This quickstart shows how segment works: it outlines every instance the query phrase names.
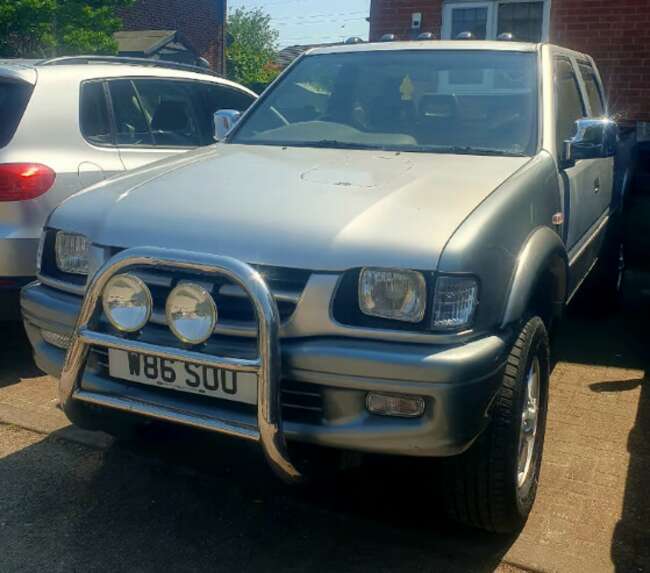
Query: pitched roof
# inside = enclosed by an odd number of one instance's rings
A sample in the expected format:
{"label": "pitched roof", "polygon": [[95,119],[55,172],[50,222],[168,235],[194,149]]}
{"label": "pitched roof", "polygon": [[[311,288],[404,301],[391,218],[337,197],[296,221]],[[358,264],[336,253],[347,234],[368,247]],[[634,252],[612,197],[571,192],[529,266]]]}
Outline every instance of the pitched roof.
{"label": "pitched roof", "polygon": [[118,44],[118,51],[122,54],[141,54],[145,56],[150,56],[168,44],[175,42],[181,43],[190,47],[176,30],[138,30],[134,31],[117,31],[113,36]]}
{"label": "pitched roof", "polygon": [[283,68],[285,68],[306,51],[313,48],[326,47],[338,45],[342,43],[322,43],[320,44],[295,45],[284,48],[278,52],[275,58],[275,64]]}

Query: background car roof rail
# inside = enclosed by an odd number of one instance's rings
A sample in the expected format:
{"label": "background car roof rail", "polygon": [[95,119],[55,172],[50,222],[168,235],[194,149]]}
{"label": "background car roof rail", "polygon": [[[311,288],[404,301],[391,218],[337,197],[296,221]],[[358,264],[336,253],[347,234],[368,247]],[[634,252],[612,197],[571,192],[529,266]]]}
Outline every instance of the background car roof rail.
{"label": "background car roof rail", "polygon": [[220,77],[222,76],[209,68],[189,64],[160,60],[156,60],[145,58],[110,56],[87,55],[89,56],[66,56],[53,58],[41,61],[37,66],[64,65],[87,64],[114,64],[133,65],[155,67],[188,71]]}

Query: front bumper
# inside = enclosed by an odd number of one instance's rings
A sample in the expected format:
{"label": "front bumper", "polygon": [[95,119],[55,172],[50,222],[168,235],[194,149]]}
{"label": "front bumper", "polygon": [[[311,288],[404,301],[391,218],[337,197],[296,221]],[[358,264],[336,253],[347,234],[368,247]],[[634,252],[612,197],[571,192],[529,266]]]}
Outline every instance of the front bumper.
{"label": "front bumper", "polygon": [[[306,421],[285,419],[281,430],[288,440],[311,443],[348,450],[417,456],[449,456],[461,453],[469,447],[488,423],[491,402],[500,384],[510,341],[507,335],[492,335],[462,345],[446,346],[362,340],[331,337],[281,340],[281,380],[313,385],[321,389],[323,408],[321,419]],[[188,418],[182,422],[212,430],[210,419],[229,419],[240,426],[255,427],[255,415],[235,410],[228,403],[197,401],[190,396],[174,392],[156,393],[147,387],[114,379],[92,368],[90,364],[81,375],[79,386],[85,394],[112,399],[117,397],[149,403],[162,419],[166,411],[183,412]],[[80,308],[81,298],[55,290],[36,282],[24,288],[21,301],[26,330],[33,347],[37,365],[51,375],[60,378],[66,352],[43,340],[42,329],[71,337]],[[370,415],[365,408],[366,394],[372,392],[418,395],[426,399],[425,414],[416,420]]]}

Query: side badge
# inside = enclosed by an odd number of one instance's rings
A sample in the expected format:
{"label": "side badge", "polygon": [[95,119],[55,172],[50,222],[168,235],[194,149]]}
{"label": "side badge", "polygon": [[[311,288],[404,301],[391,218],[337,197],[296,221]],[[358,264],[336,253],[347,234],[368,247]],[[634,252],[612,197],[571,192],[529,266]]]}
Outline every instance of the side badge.
{"label": "side badge", "polygon": [[560,212],[556,213],[552,216],[552,221],[553,225],[557,225],[558,226],[563,224],[564,222],[564,217],[563,213]]}

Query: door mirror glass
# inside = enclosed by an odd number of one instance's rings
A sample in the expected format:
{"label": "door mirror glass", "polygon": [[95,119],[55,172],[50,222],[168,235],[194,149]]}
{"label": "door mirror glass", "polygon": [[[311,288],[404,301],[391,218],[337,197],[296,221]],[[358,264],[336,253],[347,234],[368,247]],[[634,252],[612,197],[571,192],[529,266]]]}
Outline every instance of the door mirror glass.
{"label": "door mirror glass", "polygon": [[581,119],[576,122],[576,135],[570,140],[564,142],[563,158],[566,167],[574,165],[576,161],[586,159],[607,158],[615,155],[618,141],[618,128],[615,122],[607,118],[601,119]]}
{"label": "door mirror glass", "polygon": [[214,139],[217,141],[222,141],[227,134],[238,121],[241,115],[240,111],[229,109],[222,109],[214,113]]}

